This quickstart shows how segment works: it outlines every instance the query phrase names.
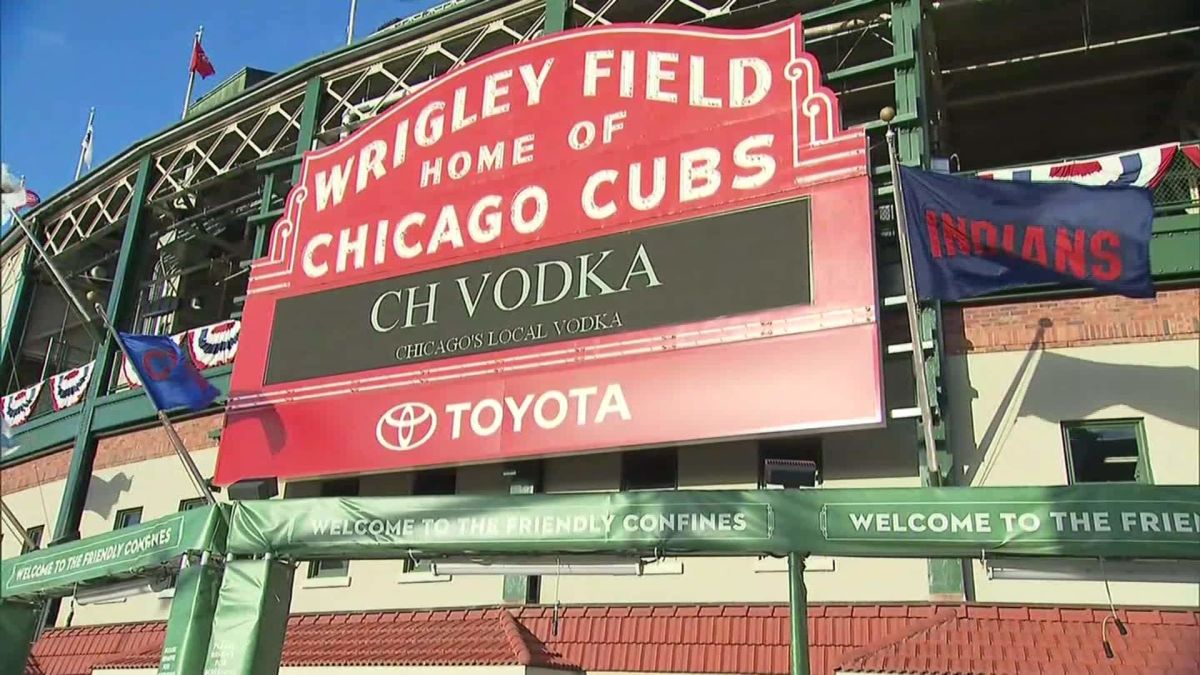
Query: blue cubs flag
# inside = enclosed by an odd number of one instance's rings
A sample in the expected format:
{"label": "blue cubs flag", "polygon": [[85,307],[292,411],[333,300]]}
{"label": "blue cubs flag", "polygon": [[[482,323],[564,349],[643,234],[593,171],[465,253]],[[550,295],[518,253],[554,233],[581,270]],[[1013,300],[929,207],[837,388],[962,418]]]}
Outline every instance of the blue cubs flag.
{"label": "blue cubs flag", "polygon": [[899,167],[918,297],[932,299],[957,300],[1035,284],[1082,285],[1135,298],[1154,297],[1149,264],[1149,243],[1154,213],[1150,190],[1128,186],[1092,187],[1063,182],[1043,183],[996,181],[952,176]]}
{"label": "blue cubs flag", "polygon": [[200,374],[177,343],[167,336],[129,334],[121,332],[120,337],[134,369],[159,410],[168,410],[184,406],[193,411],[205,408],[219,395],[219,391]]}

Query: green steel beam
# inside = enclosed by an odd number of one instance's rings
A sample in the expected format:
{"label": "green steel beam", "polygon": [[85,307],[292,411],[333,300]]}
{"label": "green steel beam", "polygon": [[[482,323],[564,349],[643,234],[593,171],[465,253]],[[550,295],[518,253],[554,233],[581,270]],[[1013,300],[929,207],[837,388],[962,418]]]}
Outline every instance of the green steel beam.
{"label": "green steel beam", "polygon": [[[88,393],[79,416],[78,426],[52,545],[80,538],[79,524],[86,502],[98,441],[93,426],[98,399],[107,392],[114,366],[117,362],[118,347],[110,337],[106,337],[97,354]],[[137,284],[134,278],[143,244],[144,216],[144,204],[152,163],[152,155],[146,154],[140,162],[131,199],[130,213],[127,220],[108,302],[107,313],[115,326],[121,326],[132,303]]]}
{"label": "green steel beam", "polygon": [[548,34],[565,30],[569,8],[569,0],[546,0],[545,4],[543,34]]}
{"label": "green steel beam", "polygon": [[[323,87],[321,76],[314,76],[309,79],[306,85],[303,108],[300,120],[300,127],[294,157],[299,160],[306,152],[310,150],[317,126],[317,119]],[[299,180],[301,165],[299,161],[292,169],[292,182]]]}
{"label": "green steel beam", "polygon": [[805,21],[810,21],[833,17],[849,12],[855,11],[873,5],[886,4],[887,0],[850,0],[834,4],[831,6],[809,12],[803,13],[802,18]]}
{"label": "green steel beam", "polygon": [[899,53],[889,57],[829,72],[824,78],[829,82],[835,82],[878,71],[889,70],[911,65],[915,60],[913,53]]}
{"label": "green steel beam", "polygon": [[291,155],[258,164],[255,169],[265,173],[259,213],[249,219],[249,224],[254,226],[254,241],[250,259],[257,259],[266,254],[268,245],[268,235],[272,226],[277,219],[269,216],[277,210],[273,203],[276,178],[275,171],[288,166],[292,167],[291,179],[293,183],[299,180],[303,154],[310,149],[315,132],[322,91],[322,80],[318,75],[309,79],[306,86],[300,124],[295,150]]}
{"label": "green steel beam", "polygon": [[[35,284],[29,283],[29,279],[32,273],[31,264],[34,253],[33,247],[26,242],[19,268],[20,275],[15,290],[15,294],[4,328],[3,342],[0,346],[3,350],[0,354],[0,385],[5,393],[10,390],[10,376],[16,370],[18,359],[28,317]],[[35,235],[40,231],[35,222],[31,228]]]}
{"label": "green steel beam", "polygon": [[[900,115],[916,115],[918,122],[898,129],[898,145],[901,159],[906,165],[927,166],[930,152],[929,115],[924,44],[923,12],[920,0],[892,0],[892,34],[894,55],[896,111]],[[950,455],[944,449],[946,436],[942,371],[943,362],[941,310],[940,303],[920,309],[920,341],[933,340],[934,348],[925,361],[928,388],[935,425],[934,430],[935,443],[942,447],[935,450],[939,461],[939,472],[933,473],[927,463],[923,435],[915,433],[922,484],[928,486],[950,484],[953,474]],[[928,562],[928,579],[930,596],[937,598],[961,598],[964,590],[963,568],[958,560],[931,558]]]}

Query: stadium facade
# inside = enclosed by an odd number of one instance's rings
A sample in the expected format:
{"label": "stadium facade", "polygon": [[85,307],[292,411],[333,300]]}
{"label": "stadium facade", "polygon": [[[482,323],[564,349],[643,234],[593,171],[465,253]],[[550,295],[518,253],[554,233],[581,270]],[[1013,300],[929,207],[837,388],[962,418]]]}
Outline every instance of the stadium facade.
{"label": "stadium facade", "polygon": [[[1163,0],[1131,10],[1121,1],[853,0],[459,0],[385,26],[360,42],[273,75],[247,67],[195,104],[183,121],[127,149],[26,215],[79,296],[99,301],[123,330],[177,336],[202,374],[228,395],[208,411],[172,417],[197,466],[220,486],[219,499],[317,504],[371,497],[446,497],[468,513],[527,494],[632,498],[773,489],[768,460],[793,460],[813,485],[805,489],[1105,487],[1155,486],[1200,499],[1200,10],[1187,0]],[[384,190],[322,235],[301,234],[300,219],[364,193],[385,173],[373,139],[398,169],[404,132],[412,152],[436,143],[385,112],[498,51],[580,29],[615,25],[679,24],[768,36],[770,26],[795,25],[838,107],[829,138],[862,161],[858,175],[829,158],[839,177],[797,172],[803,217],[757,201],[740,219],[803,219],[805,314],[767,316],[778,327],[853,303],[861,312],[796,336],[775,335],[737,353],[734,345],[696,347],[695,353],[736,354],[735,361],[668,362],[661,355],[615,357],[588,372],[658,384],[654,401],[602,381],[500,382],[468,395],[423,370],[420,393],[382,406],[362,383],[311,401],[293,384],[381,367],[376,347],[432,307],[433,298],[379,285],[372,329],[358,332],[339,313],[359,287],[380,282],[416,240],[376,222],[442,206],[421,199],[459,178],[448,145],[444,164],[411,167],[422,183],[406,195]],[[723,546],[581,558],[517,545],[506,555],[406,547],[402,520],[349,521],[331,511],[322,532],[400,539],[388,552],[266,555],[285,562],[290,611],[280,673],[493,672],[783,673],[789,669],[789,599],[796,608],[795,559]],[[802,565],[812,672],[1081,672],[1084,665],[1130,672],[1180,673],[1200,670],[1200,567],[1194,559],[1145,560],[1137,547],[1097,557],[1010,557],[994,551],[962,555],[916,544],[891,553],[809,555]],[[54,548],[205,506],[114,344],[73,312],[32,250],[12,231],[3,241],[3,412],[15,444],[0,460],[0,495],[40,548]],[[1056,286],[921,309],[919,346],[909,339],[881,108],[888,106],[904,163],[990,177],[1134,183],[1153,189],[1156,209],[1150,256],[1157,296],[1143,301]],[[158,673],[176,589],[170,578],[143,594],[84,602],[70,592],[55,592],[26,673]],[[706,213],[684,227],[657,227],[665,248],[693,251],[675,263],[701,291],[655,305],[642,329],[717,317],[771,308],[772,238],[728,256],[736,231]],[[536,124],[485,161],[513,169],[498,242],[537,230],[538,197],[520,191],[599,167],[533,164],[520,174],[521,136],[590,119],[596,138],[620,132],[611,109],[540,87],[539,58],[506,71],[513,102],[537,103]],[[431,328],[395,352],[397,360],[432,368],[451,353],[488,355],[485,340],[506,340],[498,324],[473,325],[474,347],[449,328]],[[620,269],[610,278],[568,241],[560,267],[607,291],[658,280],[641,250],[612,244]],[[922,441],[911,357],[921,351],[936,420],[934,453]],[[533,540],[593,523],[550,508],[511,526]],[[640,315],[628,295],[560,330],[585,332]],[[739,531],[739,520],[689,515],[681,520],[632,519],[631,527]],[[470,137],[471,94],[445,101],[446,126]],[[286,297],[270,269],[289,260],[304,269],[288,282],[313,294]],[[703,270],[727,265],[746,291],[726,298]],[[723,76],[726,110],[755,95],[752,83]],[[496,269],[547,270],[547,260],[522,260],[519,243]],[[28,547],[8,530],[0,543],[8,570]],[[1165,513],[1152,527],[1186,537],[1194,523]],[[1064,527],[1087,539],[1101,523],[1064,514]],[[923,531],[936,519],[889,520],[885,532]],[[359,162],[338,193],[329,172],[352,156]],[[616,70],[625,37],[598,31]],[[522,271],[525,287],[542,306],[545,278]],[[751,187],[755,154],[730,142]],[[686,233],[703,226],[714,245],[687,249]],[[720,93],[684,85],[692,98],[720,108]],[[305,254],[286,259],[281,251],[307,235]],[[735,120],[707,142],[737,141]],[[553,434],[567,421],[577,434],[565,440]],[[610,436],[605,421],[635,422]],[[423,276],[421,289],[456,280]],[[714,418],[715,399],[734,412]],[[458,271],[491,259],[466,257]],[[500,314],[515,309],[496,291]]]}

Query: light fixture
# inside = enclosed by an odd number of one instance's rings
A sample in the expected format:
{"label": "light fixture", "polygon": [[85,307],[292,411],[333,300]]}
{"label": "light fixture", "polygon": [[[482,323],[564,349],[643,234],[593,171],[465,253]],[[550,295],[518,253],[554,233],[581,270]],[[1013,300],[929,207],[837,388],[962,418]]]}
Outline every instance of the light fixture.
{"label": "light fixture", "polygon": [[138,578],[100,586],[79,588],[75,594],[75,602],[80,605],[85,605],[116,601],[143,594],[162,591],[169,587],[171,582],[170,577],[157,576],[149,578]]}
{"label": "light fixture", "polygon": [[764,462],[764,483],[768,486],[780,486],[786,489],[815,487],[821,480],[816,462],[809,460],[767,459]]}
{"label": "light fixture", "polygon": [[546,557],[499,558],[450,558],[432,561],[434,576],[473,575],[553,575],[640,576],[643,562],[637,559],[613,557],[565,556],[560,558]]}
{"label": "light fixture", "polygon": [[1011,557],[1007,556],[997,557],[988,556],[983,560],[989,579],[1008,580],[1037,580],[1060,581],[1082,580],[1091,581],[1123,581],[1177,583],[1197,583],[1200,579],[1200,561],[1166,560],[1105,560],[1102,566],[1098,559]]}

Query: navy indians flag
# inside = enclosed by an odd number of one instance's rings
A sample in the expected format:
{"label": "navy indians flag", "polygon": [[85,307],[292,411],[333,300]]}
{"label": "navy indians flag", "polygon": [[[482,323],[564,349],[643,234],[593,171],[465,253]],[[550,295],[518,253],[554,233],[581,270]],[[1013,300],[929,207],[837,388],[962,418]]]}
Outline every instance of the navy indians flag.
{"label": "navy indians flag", "polygon": [[1049,283],[1088,287],[1136,298],[1154,297],[1149,260],[1149,243],[1154,214],[1150,190],[1132,186],[1087,186],[1064,182],[1044,183],[988,180],[953,176],[900,167],[902,189],[918,296],[929,299],[957,300],[1025,286]]}

